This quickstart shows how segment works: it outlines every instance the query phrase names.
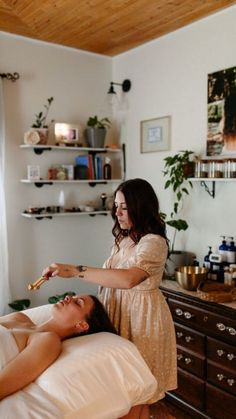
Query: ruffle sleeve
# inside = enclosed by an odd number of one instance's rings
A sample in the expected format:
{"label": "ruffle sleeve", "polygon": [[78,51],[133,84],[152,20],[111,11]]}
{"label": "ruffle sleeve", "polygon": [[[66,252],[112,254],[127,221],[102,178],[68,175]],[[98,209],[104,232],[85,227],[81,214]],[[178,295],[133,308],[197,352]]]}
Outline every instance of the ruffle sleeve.
{"label": "ruffle sleeve", "polygon": [[165,263],[167,256],[167,245],[165,239],[158,235],[148,234],[141,239],[136,248],[135,254],[130,258],[129,262],[129,266],[137,267],[143,270],[149,274],[149,276],[156,275],[157,269],[162,268]]}

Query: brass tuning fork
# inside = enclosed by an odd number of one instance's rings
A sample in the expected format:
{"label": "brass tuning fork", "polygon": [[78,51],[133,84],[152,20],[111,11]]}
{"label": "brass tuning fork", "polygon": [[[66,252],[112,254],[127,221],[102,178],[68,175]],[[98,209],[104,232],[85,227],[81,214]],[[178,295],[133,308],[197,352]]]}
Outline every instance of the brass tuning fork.
{"label": "brass tuning fork", "polygon": [[48,281],[48,277],[41,276],[41,277],[36,280],[33,284],[29,284],[28,286],[28,290],[38,290],[42,284],[46,281]]}

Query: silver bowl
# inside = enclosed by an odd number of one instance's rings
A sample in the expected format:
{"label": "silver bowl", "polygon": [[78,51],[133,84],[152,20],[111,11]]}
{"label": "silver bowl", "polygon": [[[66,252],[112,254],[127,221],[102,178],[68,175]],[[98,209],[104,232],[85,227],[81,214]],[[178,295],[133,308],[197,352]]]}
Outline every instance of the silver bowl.
{"label": "silver bowl", "polygon": [[208,269],[204,268],[205,267],[191,266],[180,266],[182,267],[177,267],[175,270],[175,276],[176,280],[181,287],[186,290],[192,291],[196,290],[200,282],[206,280]]}

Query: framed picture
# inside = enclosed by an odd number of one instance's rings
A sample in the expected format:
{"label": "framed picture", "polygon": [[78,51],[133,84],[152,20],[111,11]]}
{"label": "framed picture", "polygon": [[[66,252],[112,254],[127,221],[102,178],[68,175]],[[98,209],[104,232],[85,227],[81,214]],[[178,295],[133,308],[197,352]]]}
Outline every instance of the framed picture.
{"label": "framed picture", "polygon": [[54,130],[54,132],[56,144],[62,145],[65,144],[76,144],[78,143],[82,133],[81,128],[79,125],[73,125],[65,123],[55,123]]}
{"label": "framed picture", "polygon": [[140,125],[141,131],[141,153],[153,152],[162,151],[168,150],[170,146],[170,120],[171,120],[170,116],[164,116],[164,117],[147,120],[141,121]]}
{"label": "framed picture", "polygon": [[236,157],[236,91],[235,87],[236,73],[236,67],[232,67],[208,74],[208,87],[207,110],[207,135],[206,152],[207,156],[232,157]]}

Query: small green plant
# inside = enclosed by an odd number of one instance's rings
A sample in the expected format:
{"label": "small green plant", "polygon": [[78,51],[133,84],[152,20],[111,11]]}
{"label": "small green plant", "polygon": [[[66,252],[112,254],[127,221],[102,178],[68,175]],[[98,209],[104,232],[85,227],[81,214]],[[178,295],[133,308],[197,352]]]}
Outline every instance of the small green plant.
{"label": "small green plant", "polygon": [[187,230],[188,226],[186,221],[177,217],[183,206],[184,198],[189,194],[192,187],[192,183],[189,177],[193,175],[194,164],[193,157],[195,157],[193,151],[183,150],[173,156],[169,156],[164,159],[165,163],[163,174],[169,179],[165,183],[165,189],[171,188],[174,194],[174,200],[173,209],[170,214],[170,219],[167,219],[167,215],[163,213],[161,214],[167,225],[172,226],[175,230],[170,251],[172,254],[174,251],[175,242],[177,231],[183,231]]}
{"label": "small green plant", "polygon": [[111,124],[111,121],[106,117],[103,118],[99,120],[97,116],[96,115],[93,117],[89,117],[88,121],[87,122],[87,126],[89,127],[100,128],[105,129],[110,128]]}
{"label": "small green plant", "polygon": [[19,300],[15,300],[7,305],[15,311],[19,311],[27,309],[30,305],[30,303],[31,303],[29,299],[23,299]]}
{"label": "small green plant", "polygon": [[48,126],[46,122],[48,116],[49,110],[54,99],[55,98],[51,97],[47,99],[47,103],[48,104],[44,105],[45,111],[41,111],[37,114],[35,114],[36,118],[35,122],[32,124],[32,128],[48,128]]}

